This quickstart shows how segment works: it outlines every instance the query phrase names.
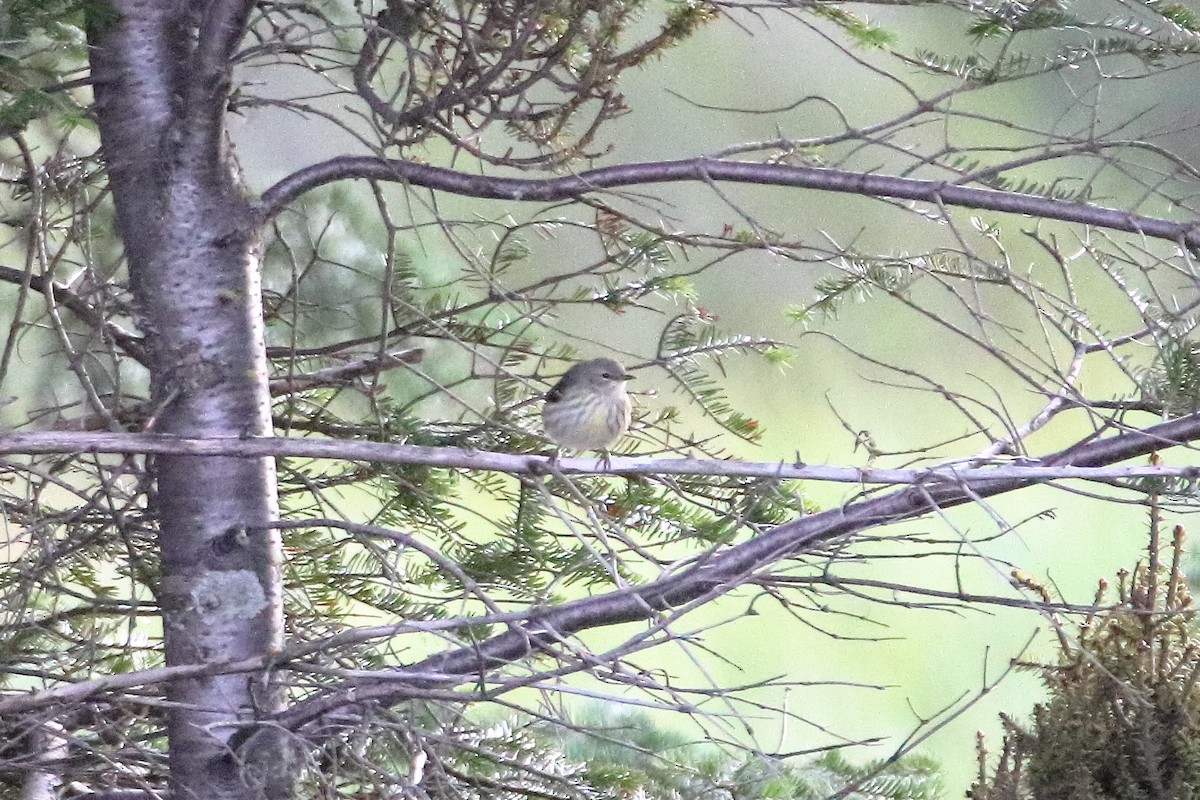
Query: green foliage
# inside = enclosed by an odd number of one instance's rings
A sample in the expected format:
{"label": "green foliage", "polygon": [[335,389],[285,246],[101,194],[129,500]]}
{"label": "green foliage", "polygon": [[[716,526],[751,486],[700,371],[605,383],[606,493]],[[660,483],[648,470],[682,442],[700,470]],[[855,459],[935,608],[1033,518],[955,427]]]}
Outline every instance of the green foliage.
{"label": "green foliage", "polygon": [[1085,203],[1091,200],[1091,187],[1086,185],[1078,189],[1070,189],[1071,180],[1059,180],[1049,183],[1019,177],[1011,178],[998,174],[991,174],[985,164],[978,159],[966,156],[959,156],[947,160],[955,169],[966,175],[970,175],[980,183],[990,188],[1002,191],[1057,199],[1072,202]]}
{"label": "green foliage", "polygon": [[747,797],[777,800],[820,800],[841,792],[852,800],[932,800],[941,796],[941,784],[934,763],[924,758],[906,757],[893,762],[852,763],[835,750],[810,761],[786,761],[761,754],[743,754],[692,741],[656,723],[645,714],[629,711],[603,713],[593,710],[573,715],[573,726],[536,726],[537,736],[568,758],[586,765],[581,775],[605,796],[639,796],[651,798],[709,798],[713,800],[736,800]]}
{"label": "green foliage", "polygon": [[1194,33],[1200,33],[1200,16],[1192,9],[1181,3],[1170,3],[1148,2],[1147,5],[1172,23],[1187,31]]}
{"label": "green foliage", "polygon": [[738,334],[730,335],[716,327],[714,319],[699,311],[677,316],[665,325],[661,334],[655,363],[665,368],[691,400],[724,429],[748,441],[757,441],[763,433],[758,421],[736,410],[727,402],[725,387],[704,366],[706,362],[715,362],[720,369],[722,359],[730,355],[751,353],[770,354],[772,360],[778,362],[779,343],[769,339]]}
{"label": "green foliage", "polygon": [[76,125],[85,118],[82,110],[58,84],[64,75],[83,66],[86,56],[84,29],[85,15],[99,25],[111,17],[112,11],[103,0],[9,0],[0,4],[0,136],[9,136],[21,132],[36,120],[58,115]]}
{"label": "green foliage", "polygon": [[673,0],[669,7],[666,22],[663,28],[663,33],[669,42],[674,43],[681,41],[696,32],[700,27],[713,21],[718,13],[717,7],[702,0]]}
{"label": "green foliage", "polygon": [[1194,412],[1200,408],[1200,343],[1185,338],[1169,338],[1159,343],[1157,360],[1138,376],[1142,399],[1161,407],[1164,414],[1175,416]]}
{"label": "green foliage", "polygon": [[[1038,667],[1051,698],[1035,708],[1032,726],[1026,729],[1005,716],[1005,740],[995,771],[972,786],[970,800],[1114,800],[1184,800],[1200,793],[1200,643],[1195,624],[1195,608],[1180,568],[1184,530],[1177,526],[1169,548],[1170,564],[1160,565],[1157,547],[1157,519],[1153,520],[1149,561],[1119,575],[1115,604],[1104,607],[1108,584],[1102,581],[1095,600],[1096,610],[1079,625],[1072,638],[1061,632],[1058,664]],[[985,751],[980,747],[981,776]]]}
{"label": "green foliage", "polygon": [[850,12],[839,4],[823,2],[814,4],[809,8],[816,15],[832,22],[844,32],[855,45],[867,49],[880,49],[894,44],[897,40],[896,34],[878,25],[872,24],[864,18]]}
{"label": "green foliage", "polygon": [[[523,800],[534,797],[586,800],[618,798],[733,800],[822,800],[842,791],[848,800],[933,800],[941,796],[941,781],[933,764],[926,759],[907,757],[891,762],[853,764],[835,752],[807,761],[786,761],[761,754],[747,754],[698,743],[647,716],[618,707],[616,711],[594,708],[569,715],[561,724],[508,717],[488,725],[474,725],[461,719],[443,721],[438,713],[417,706],[384,722],[393,733],[362,743],[364,761],[414,779],[414,765],[420,762],[419,785],[429,796],[465,800]],[[370,786],[370,774],[326,773],[325,780],[348,788],[356,779]],[[325,769],[339,771],[356,762],[341,753],[329,753]]]}
{"label": "green foliage", "polygon": [[1007,36],[1019,31],[1045,30],[1080,24],[1080,20],[1067,12],[1060,6],[1054,3],[1034,2],[1028,3],[1016,1],[1004,0],[1000,2],[981,3],[971,8],[977,20],[968,26],[967,33],[978,42],[992,37]]}
{"label": "green foliage", "polygon": [[0,108],[0,133],[10,135],[22,130],[32,121],[49,113],[59,107],[53,97],[47,93],[34,89],[22,89]]}
{"label": "green foliage", "polygon": [[[972,4],[973,21],[967,26],[967,34],[981,45],[994,40],[999,47],[996,58],[982,50],[966,55],[948,55],[920,49],[915,55],[914,63],[934,74],[949,76],[981,86],[1026,78],[1043,73],[1075,68],[1092,61],[1124,55],[1134,57],[1148,67],[1160,67],[1174,59],[1200,52],[1200,38],[1195,33],[1195,14],[1181,5],[1150,2],[1132,4],[1134,16],[1103,19],[1086,19],[1073,12],[1068,5],[1049,2],[1002,1]],[[1063,33],[1087,30],[1090,38],[1082,39],[1072,35],[1057,37],[1057,44],[1050,50],[1031,38],[1026,51],[1014,49],[1016,38],[1051,31]]]}
{"label": "green foliage", "polygon": [[87,14],[98,15],[104,19],[112,19],[114,12],[109,4],[100,0],[7,0],[0,8],[0,40],[9,46],[41,34],[51,37],[77,41]]}
{"label": "green foliage", "polygon": [[886,294],[903,294],[918,274],[910,262],[899,259],[878,259],[850,258],[842,261],[840,271],[819,280],[814,287],[815,300],[804,306],[790,306],[785,315],[794,322],[805,324],[818,314],[827,319],[835,319],[846,303],[865,303],[880,291]]}

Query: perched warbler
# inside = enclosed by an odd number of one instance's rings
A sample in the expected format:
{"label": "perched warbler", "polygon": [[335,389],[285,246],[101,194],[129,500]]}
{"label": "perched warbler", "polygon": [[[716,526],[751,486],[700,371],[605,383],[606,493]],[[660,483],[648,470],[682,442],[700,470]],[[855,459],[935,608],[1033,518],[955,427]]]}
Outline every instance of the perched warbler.
{"label": "perched warbler", "polygon": [[631,402],[624,383],[631,378],[617,362],[608,358],[599,358],[578,363],[572,366],[546,395],[542,413],[543,428],[547,436],[560,447],[576,450],[598,450],[605,451],[627,431],[631,418]]}

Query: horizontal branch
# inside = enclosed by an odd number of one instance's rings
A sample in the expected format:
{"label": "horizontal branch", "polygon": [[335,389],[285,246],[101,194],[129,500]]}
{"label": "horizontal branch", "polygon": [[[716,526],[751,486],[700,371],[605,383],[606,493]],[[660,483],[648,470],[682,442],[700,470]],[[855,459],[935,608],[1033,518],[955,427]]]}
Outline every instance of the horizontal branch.
{"label": "horizontal branch", "polygon": [[[339,439],[264,437],[194,439],[159,434],[53,431],[0,434],[0,455],[73,454],[97,453],[212,456],[255,458],[270,457],[292,457],[409,464],[447,468],[534,475],[610,474],[624,476],[679,475],[821,481],[867,485],[907,485],[1009,480],[1032,482],[1072,479],[1110,483],[1128,480],[1150,478],[1200,480],[1200,465],[1169,466],[1161,465],[1080,465],[1031,459],[994,465],[969,467],[946,463],[926,468],[894,469],[675,457],[612,456],[607,466],[600,458],[562,458],[552,461],[549,455],[508,453]],[[1118,440],[1134,432],[1102,441]],[[1180,443],[1163,441],[1164,447]]]}
{"label": "horizontal branch", "polygon": [[1003,212],[1103,227],[1174,242],[1200,253],[1200,230],[1195,221],[1181,222],[1140,215],[1121,210],[1028,194],[959,185],[952,183],[805,166],[720,160],[703,157],[681,160],[625,164],[589,170],[573,175],[544,179],[489,177],[403,160],[364,156],[343,156],[315,164],[289,175],[262,193],[258,209],[261,220],[268,220],[306,192],[323,185],[343,180],[362,179],[404,183],[464,196],[517,201],[555,201],[576,198],[602,190],[677,182],[728,182],[800,188]]}
{"label": "horizontal branch", "polygon": [[173,680],[258,671],[271,662],[271,657],[263,656],[240,660],[178,665],[166,667],[157,667],[110,675],[100,678],[63,683],[47,689],[24,693],[5,693],[0,699],[0,715],[16,714],[55,703],[77,702],[105,693],[162,683]]}
{"label": "horizontal branch", "polygon": [[[490,676],[512,662],[540,654],[553,655],[556,645],[567,637],[586,630],[626,623],[653,621],[664,612],[681,607],[701,597],[714,597],[732,590],[774,564],[827,545],[831,540],[1037,484],[1036,479],[996,479],[910,486],[803,517],[778,526],[747,541],[713,553],[683,571],[640,585],[533,610],[527,622],[469,646],[452,649],[396,669],[387,679],[354,681],[295,705],[275,718],[279,723],[293,730],[359,704],[389,704],[400,702],[413,690],[469,684],[484,690]],[[1173,421],[1092,441],[1044,456],[1039,462],[1050,467],[1101,467],[1200,439],[1200,413]]]}

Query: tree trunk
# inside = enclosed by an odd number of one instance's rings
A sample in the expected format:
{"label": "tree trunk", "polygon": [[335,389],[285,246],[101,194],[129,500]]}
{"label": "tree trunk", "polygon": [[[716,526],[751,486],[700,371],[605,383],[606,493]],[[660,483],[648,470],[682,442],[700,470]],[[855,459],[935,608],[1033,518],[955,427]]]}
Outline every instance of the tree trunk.
{"label": "tree trunk", "polygon": [[[117,20],[93,19],[90,32],[96,113],[140,323],[147,338],[155,431],[198,437],[234,437],[269,433],[270,416],[259,279],[259,236],[254,218],[238,187],[224,143],[223,117],[229,84],[228,56],[244,24],[250,3],[161,3],[156,0],[116,0]],[[277,649],[283,639],[279,534],[261,527],[277,518],[274,465],[271,459],[159,456],[150,467],[156,490],[150,514],[157,519],[161,561],[160,591],[167,665],[219,662],[257,656]],[[169,756],[175,798],[228,798],[261,796],[226,745],[239,723],[276,710],[276,699],[256,689],[258,676],[232,675],[173,682],[170,687]],[[244,530],[247,535],[221,536],[230,530]]]}

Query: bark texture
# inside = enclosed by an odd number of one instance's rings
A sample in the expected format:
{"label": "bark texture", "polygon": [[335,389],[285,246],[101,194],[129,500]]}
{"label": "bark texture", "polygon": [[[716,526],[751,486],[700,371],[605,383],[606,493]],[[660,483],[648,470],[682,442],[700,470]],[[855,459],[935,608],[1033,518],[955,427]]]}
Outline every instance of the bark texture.
{"label": "bark texture", "polygon": [[[162,3],[155,0],[115,0],[119,21],[94,25],[91,36],[96,113],[138,312],[147,340],[155,431],[205,438],[266,434],[271,429],[259,282],[259,234],[224,147],[223,117],[230,84],[229,55],[245,24],[250,3]],[[151,465],[162,560],[159,598],[163,611],[167,665],[232,661],[271,652],[280,646],[282,626],[278,535],[270,532],[235,538],[236,546],[214,546],[214,540],[231,529],[254,528],[277,518],[273,461],[267,459],[159,455]],[[173,706],[169,727],[172,788],[177,798],[261,797],[262,789],[246,779],[227,743],[242,723],[277,709],[269,691],[259,691],[256,676],[230,675],[172,682],[167,695]]]}

